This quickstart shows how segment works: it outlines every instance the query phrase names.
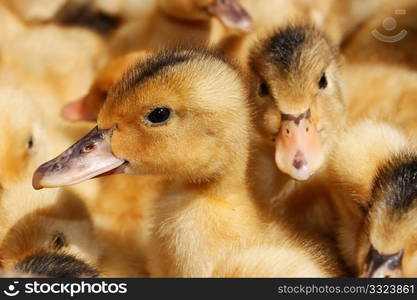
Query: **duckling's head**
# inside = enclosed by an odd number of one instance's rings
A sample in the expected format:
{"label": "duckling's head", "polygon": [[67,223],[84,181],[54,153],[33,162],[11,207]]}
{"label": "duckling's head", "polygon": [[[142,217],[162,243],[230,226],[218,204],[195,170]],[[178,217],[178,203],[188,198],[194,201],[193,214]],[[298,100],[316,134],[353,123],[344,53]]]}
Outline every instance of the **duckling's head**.
{"label": "duckling's head", "polygon": [[220,20],[226,27],[240,29],[238,30],[247,31],[251,30],[252,20],[250,16],[239,2],[241,0],[158,0],[158,6],[162,11],[171,16],[181,20],[198,21],[204,21],[209,20],[214,17]]}
{"label": "duckling's head", "polygon": [[361,243],[358,252],[358,259],[363,268],[363,276],[370,277],[417,277],[417,225],[416,221],[417,213],[417,156],[403,153],[396,155],[380,169],[374,180],[372,195],[372,200],[365,226],[364,234],[368,235],[365,242]]}
{"label": "duckling's head", "polygon": [[249,115],[246,100],[246,92],[243,80],[237,70],[222,59],[205,51],[181,50],[173,52],[164,52],[151,57],[145,62],[140,63],[127,72],[117,84],[113,86],[98,116],[98,126],[86,136],[57,158],[40,166],[34,176],[33,183],[36,188],[61,186],[80,182],[105,173],[123,172],[133,174],[151,174],[164,175],[171,179],[189,182],[205,182],[218,177],[241,161],[248,149]]}
{"label": "duckling's head", "polygon": [[30,94],[27,93],[23,88],[19,89],[12,86],[0,86],[0,109],[2,112],[0,115],[0,123],[2,130],[0,130],[0,169],[0,195],[4,191],[25,180],[30,180],[31,176],[37,165],[41,162],[48,156],[49,148],[46,142],[47,135],[41,110],[34,104]]}
{"label": "duckling's head", "polygon": [[97,74],[91,87],[87,95],[76,101],[70,103],[65,106],[62,111],[62,116],[69,121],[96,121],[98,113],[104,102],[112,85],[117,82],[125,71],[129,69],[132,65],[140,60],[144,60],[150,53],[147,51],[138,51],[121,55],[111,59]]}
{"label": "duckling's head", "polygon": [[251,68],[254,74],[254,96],[263,114],[260,129],[267,139],[275,141],[276,151],[276,162],[279,169],[297,180],[304,180],[310,177],[322,164],[330,146],[330,138],[339,127],[343,118],[343,106],[338,75],[337,52],[324,35],[318,30],[311,26],[289,25],[272,34],[258,44],[251,53]]}

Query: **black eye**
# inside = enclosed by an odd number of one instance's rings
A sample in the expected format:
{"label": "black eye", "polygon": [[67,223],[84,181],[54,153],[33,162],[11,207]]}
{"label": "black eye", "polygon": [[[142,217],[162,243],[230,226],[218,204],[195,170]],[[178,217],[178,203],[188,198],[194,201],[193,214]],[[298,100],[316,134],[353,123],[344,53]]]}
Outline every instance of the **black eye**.
{"label": "black eye", "polygon": [[105,100],[107,98],[108,92],[109,91],[102,90],[100,91],[99,92],[99,96],[101,100]]}
{"label": "black eye", "polygon": [[153,109],[149,112],[145,118],[146,123],[147,122],[152,124],[150,125],[161,125],[165,123],[169,120],[171,115],[171,111],[169,108],[165,107],[158,107]]}
{"label": "black eye", "polygon": [[326,88],[328,84],[326,75],[324,72],[323,74],[319,81],[318,85],[320,89],[324,89]]}
{"label": "black eye", "polygon": [[27,145],[29,150],[31,150],[33,147],[34,146],[33,137],[30,137],[30,138]]}
{"label": "black eye", "polygon": [[264,82],[263,81],[260,85],[259,90],[259,96],[264,97],[268,96],[269,94],[269,89],[266,83]]}

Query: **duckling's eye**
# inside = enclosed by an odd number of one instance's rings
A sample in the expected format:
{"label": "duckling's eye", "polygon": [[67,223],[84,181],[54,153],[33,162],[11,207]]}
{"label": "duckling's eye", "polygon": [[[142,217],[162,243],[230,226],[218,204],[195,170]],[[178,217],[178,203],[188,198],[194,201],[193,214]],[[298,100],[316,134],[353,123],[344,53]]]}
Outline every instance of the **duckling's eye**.
{"label": "duckling's eye", "polygon": [[269,89],[266,83],[264,82],[263,81],[260,85],[259,90],[259,96],[264,97],[268,96],[269,94]]}
{"label": "duckling's eye", "polygon": [[325,89],[327,87],[328,83],[327,78],[325,73],[324,72],[320,79],[318,85],[320,89]]}
{"label": "duckling's eye", "polygon": [[108,91],[104,90],[100,90],[102,91],[99,91],[99,95],[100,99],[104,100],[106,99],[108,95]]}
{"label": "duckling's eye", "polygon": [[146,122],[151,124],[152,125],[160,125],[164,124],[169,120],[171,115],[171,111],[169,108],[165,107],[158,107],[153,109],[149,112],[145,118]]}
{"label": "duckling's eye", "polygon": [[33,137],[31,136],[29,139],[29,140],[27,144],[28,149],[31,150],[32,150],[32,149],[34,145]]}

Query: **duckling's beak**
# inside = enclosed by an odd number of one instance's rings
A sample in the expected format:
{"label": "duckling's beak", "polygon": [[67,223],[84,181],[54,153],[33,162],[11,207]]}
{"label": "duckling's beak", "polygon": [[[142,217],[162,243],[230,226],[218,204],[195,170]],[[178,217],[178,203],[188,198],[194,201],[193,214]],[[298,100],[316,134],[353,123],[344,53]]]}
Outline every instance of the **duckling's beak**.
{"label": "duckling's beak", "polygon": [[276,163],[279,169],[293,178],[297,180],[306,180],[321,166],[324,159],[321,143],[321,139],[317,130],[310,120],[310,110],[296,116],[286,114],[282,114],[281,125],[276,141],[276,150],[275,157]]}
{"label": "duckling's beak", "polygon": [[95,121],[97,117],[96,113],[92,110],[88,103],[88,97],[86,96],[78,100],[70,103],[65,106],[63,108],[61,113],[63,118],[69,121]]}
{"label": "duckling's beak", "polygon": [[111,148],[111,138],[114,128],[106,130],[99,130],[96,126],[92,131],[56,158],[41,165],[34,173],[32,182],[34,189],[48,188],[71,185],[79,183],[95,177],[119,173],[123,173],[127,163],[123,160],[115,157],[112,153]]}
{"label": "duckling's beak", "polygon": [[401,277],[403,276],[402,265],[402,261],[404,253],[404,250],[402,250],[397,253],[390,255],[383,255],[373,248],[371,248],[369,255],[369,261],[367,270],[363,273],[361,277],[384,278]]}
{"label": "duckling's beak", "polygon": [[217,17],[226,26],[232,28],[236,28],[247,32],[251,30],[252,24],[252,19],[246,11],[240,4],[238,0],[215,0],[213,4],[208,7],[209,13]]}

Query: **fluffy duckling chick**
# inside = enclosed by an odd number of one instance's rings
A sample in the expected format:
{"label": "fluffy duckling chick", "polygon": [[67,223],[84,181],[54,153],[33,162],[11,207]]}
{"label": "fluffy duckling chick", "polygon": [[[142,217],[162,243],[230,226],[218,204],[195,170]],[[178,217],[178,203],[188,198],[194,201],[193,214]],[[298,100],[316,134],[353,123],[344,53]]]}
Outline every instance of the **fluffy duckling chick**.
{"label": "fluffy duckling chick", "polygon": [[[247,183],[251,124],[249,107],[244,82],[237,71],[220,58],[204,52],[187,50],[157,55],[131,69],[112,89],[98,116],[98,126],[77,143],[57,158],[39,167],[33,178],[34,188],[59,186],[77,183],[99,175],[115,173],[162,175],[172,182],[156,202],[148,252],[150,276],[204,277],[220,274],[228,275],[224,270],[220,270],[223,257],[230,258],[246,249],[258,247],[255,257],[266,257],[271,253],[270,248],[299,254],[283,258],[299,261],[299,255],[310,262],[308,268],[302,272],[281,267],[277,262],[272,273],[270,263],[262,259],[258,265],[264,265],[264,270],[258,267],[256,276],[331,276],[337,274],[328,258],[317,258],[317,249],[304,245],[265,211],[261,209],[260,200],[254,197]],[[238,270],[240,264],[245,264],[245,254],[241,254],[242,259],[230,268]]]}
{"label": "fluffy duckling chick", "polygon": [[93,33],[83,29],[77,28],[65,28],[53,25],[46,25],[42,26],[34,26],[20,33],[3,45],[1,49],[1,63],[2,67],[15,68],[21,70],[27,75],[43,81],[47,83],[55,89],[60,96],[58,99],[63,102],[71,101],[80,97],[87,92],[96,72],[104,61],[107,54],[107,50],[106,46],[101,38]]}
{"label": "fluffy duckling chick", "polygon": [[263,113],[260,129],[267,140],[275,140],[276,151],[275,156],[276,164],[281,171],[298,180],[306,180],[321,167],[330,148],[334,134],[340,127],[344,120],[342,95],[340,89],[336,48],[330,43],[323,33],[311,26],[291,25],[279,29],[260,42],[253,50],[251,56],[251,68],[255,74],[252,83],[255,101]]}
{"label": "fluffy duckling chick", "polygon": [[[214,19],[221,21],[226,28],[234,29],[240,31],[246,31],[250,29],[251,23],[251,18],[237,0],[157,0],[155,8],[147,17],[136,21],[128,22],[117,31],[111,41],[111,50],[113,54],[120,54],[139,49],[157,49],[162,46],[176,46],[180,43],[189,46],[200,47],[220,39],[211,36],[220,34],[216,31],[212,34],[212,23]],[[132,35],[139,38],[132,39]]]}
{"label": "fluffy duckling chick", "polygon": [[45,129],[45,124],[42,111],[35,103],[31,102],[31,97],[26,94],[24,90],[19,90],[11,86],[6,86],[2,85],[0,88],[0,109],[4,112],[17,112],[15,113],[2,113],[0,117],[0,122],[4,129],[0,133],[1,140],[0,151],[1,168],[0,173],[0,190],[8,189],[21,182],[31,177],[31,174],[38,164],[51,154],[55,152],[52,151],[52,145],[43,145],[43,142],[47,140],[48,135]]}
{"label": "fluffy duckling chick", "polygon": [[[87,215],[80,210],[80,205],[75,204],[81,201],[68,190],[56,189],[39,193],[35,192],[31,186],[31,177],[36,166],[47,157],[55,153],[55,145],[45,143],[49,138],[54,137],[58,146],[61,142],[58,136],[53,134],[50,128],[48,120],[39,105],[32,99],[33,95],[26,89],[21,87],[17,88],[10,82],[2,82],[0,86],[0,107],[2,111],[15,113],[3,113],[0,117],[0,123],[3,129],[0,136],[3,141],[0,147],[1,168],[0,175],[0,204],[1,208],[0,219],[0,258],[3,269],[11,271],[15,269],[25,272],[48,276],[87,276],[86,273],[76,273],[74,268],[78,266],[96,262],[100,251],[92,236],[92,225]],[[55,232],[63,232],[70,237],[70,245],[61,249],[66,251],[61,253],[52,247]],[[65,265],[73,268],[74,273],[56,273],[59,272],[70,272],[68,268],[64,270]],[[50,263],[49,267],[52,273],[46,273],[45,266]],[[71,199],[68,205],[63,199]]]}
{"label": "fluffy duckling chick", "polygon": [[62,111],[62,116],[66,119],[72,121],[93,121],[97,119],[98,112],[106,99],[108,92],[113,84],[117,82],[125,71],[129,69],[132,65],[140,60],[144,60],[151,53],[147,51],[138,51],[132,52],[112,58],[105,65],[96,75],[93,83],[87,95],[76,101],[70,103],[65,106]]}
{"label": "fluffy duckling chick", "polygon": [[[416,156],[415,145],[410,144],[410,138],[397,128],[385,123],[370,121],[364,121],[354,126],[342,134],[331,156],[329,167],[333,190],[340,214],[338,242],[342,254],[355,274],[367,277],[415,277],[417,270],[415,250],[416,246],[413,237],[415,226],[413,219],[415,214]],[[361,147],[352,148],[352,142]]]}

